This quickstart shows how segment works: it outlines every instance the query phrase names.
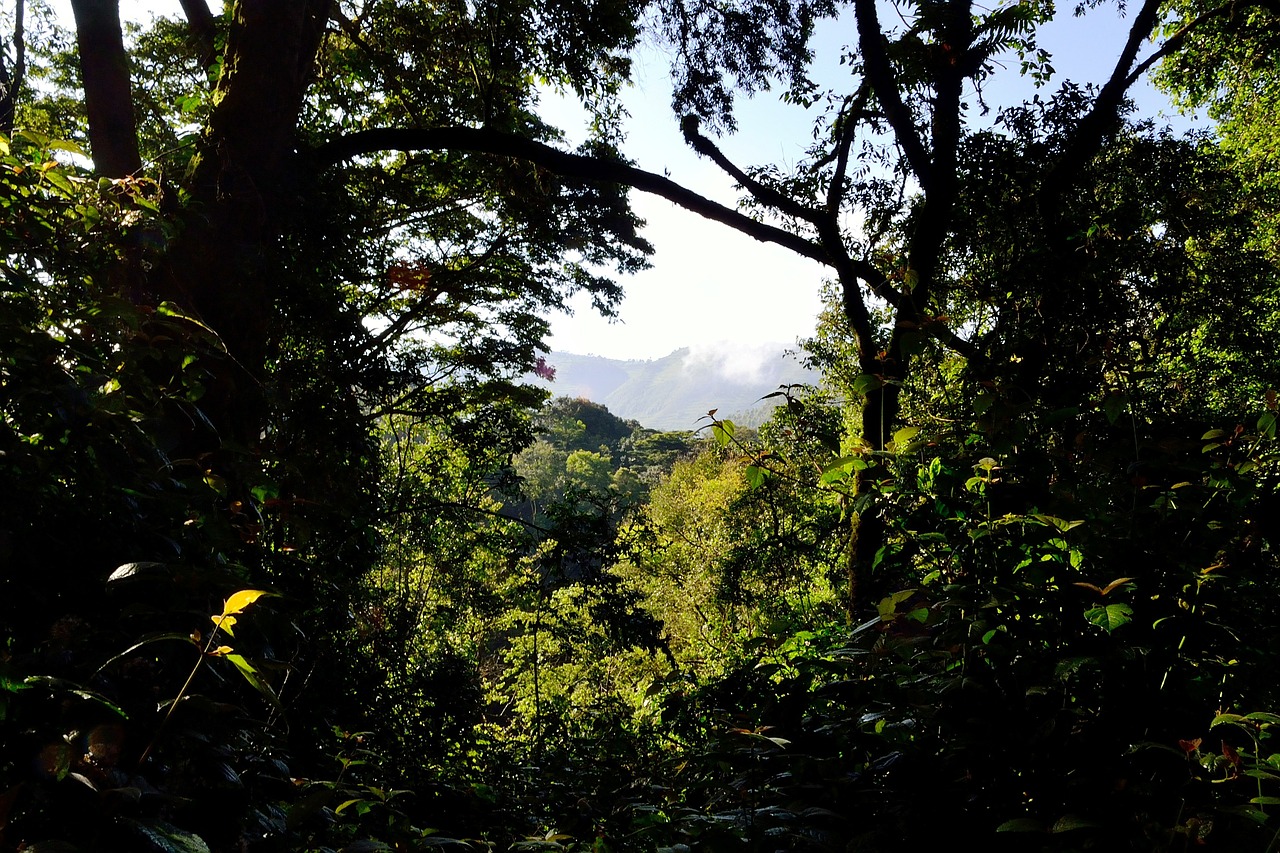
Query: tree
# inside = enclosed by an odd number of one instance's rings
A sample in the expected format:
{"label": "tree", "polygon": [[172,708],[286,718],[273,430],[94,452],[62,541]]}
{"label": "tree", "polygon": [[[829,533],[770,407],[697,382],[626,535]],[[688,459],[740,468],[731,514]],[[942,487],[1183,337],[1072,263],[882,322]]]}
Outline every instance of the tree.
{"label": "tree", "polygon": [[[354,19],[325,3],[241,3],[226,17],[225,54],[209,62],[214,19],[202,3],[187,3],[191,40],[166,23],[127,57],[114,1],[86,0],[75,5],[90,150],[99,174],[118,179],[139,169],[138,127],[130,118],[145,111],[129,78],[129,60],[150,61],[162,50],[182,59],[157,68],[162,104],[145,104],[150,119],[176,127],[193,114],[206,122],[200,135],[185,134],[177,150],[147,153],[183,176],[170,191],[171,205],[183,194],[183,224],[155,268],[129,271],[139,292],[183,305],[221,335],[237,367],[227,379],[234,387],[206,405],[240,442],[254,444],[262,415],[261,387],[279,347],[271,319],[292,306],[281,304],[280,273],[316,275],[315,264],[285,249],[305,234],[346,228],[339,242],[367,241],[349,248],[336,274],[363,298],[347,301],[349,308],[382,316],[387,327],[365,345],[383,350],[425,322],[433,327],[493,321],[514,334],[500,348],[475,346],[467,368],[481,372],[528,365],[541,328],[519,312],[501,313],[503,301],[518,304],[513,276],[524,276],[524,307],[557,302],[577,286],[593,291],[605,307],[616,297],[616,285],[586,269],[589,263],[635,268],[644,248],[618,193],[563,183],[520,167],[479,168],[487,159],[462,156],[374,157],[342,169],[307,153],[312,142],[395,116],[411,127],[466,122],[555,138],[530,110],[536,97],[526,74],[535,73],[581,93],[605,111],[634,31],[625,5],[598,8],[594,19],[560,15],[537,4],[408,15],[394,3],[365,4]],[[496,218],[472,216],[439,192],[438,180],[457,181],[452,196],[487,203]],[[432,54],[457,75],[400,67],[401,57]],[[500,312],[483,318],[450,306],[470,297]],[[431,222],[431,238],[413,243],[405,224]],[[582,260],[561,266],[559,246],[572,246]],[[609,130],[604,124],[594,146],[607,151]],[[471,293],[459,293],[457,280],[465,269]],[[348,196],[347,209],[338,209],[335,194]],[[323,195],[329,217],[312,201]],[[528,36],[540,32],[539,48]]]}
{"label": "tree", "polygon": [[1250,189],[1247,203],[1257,213],[1255,248],[1273,259],[1276,242],[1276,119],[1280,106],[1280,93],[1272,64],[1268,61],[1280,30],[1275,11],[1264,4],[1247,4],[1224,9],[1208,4],[1186,2],[1173,4],[1164,31],[1170,44],[1178,49],[1165,51],[1155,79],[1185,109],[1205,109],[1214,121],[1218,138]]}
{"label": "tree", "polygon": [[[443,432],[431,485],[437,537],[423,535],[424,564],[460,573],[473,568],[457,551],[492,531],[448,538],[455,516],[484,511],[542,393],[518,386],[546,333],[542,311],[585,289],[608,311],[619,289],[603,270],[642,266],[645,248],[618,188],[599,190],[508,161],[453,153],[374,157],[339,166],[309,157],[315,142],[391,115],[416,123],[487,122],[554,139],[533,112],[535,76],[575,89],[603,112],[596,149],[609,150],[607,108],[632,25],[614,6],[589,21],[538,3],[406,11],[393,2],[365,5],[352,20],[326,2],[238,3],[216,18],[200,2],[185,3],[189,27],[166,21],[126,39],[114,1],[76,2],[77,41],[68,63],[49,42],[28,53],[28,78],[51,82],[20,89],[12,137],[3,140],[3,381],[4,522],[0,524],[5,650],[0,695],[5,741],[20,748],[2,759],[6,843],[120,847],[173,844],[230,849],[246,844],[344,845],[360,830],[321,808],[361,780],[334,780],[372,706],[408,719],[432,716],[420,694],[468,683],[468,668],[402,642],[403,667],[370,667],[370,570],[392,561],[382,536],[395,530],[394,458],[378,431],[389,422],[403,437]],[[209,614],[238,589],[271,590],[256,612],[211,633]],[[272,788],[271,774],[310,779],[308,799],[286,828],[283,809],[298,793]],[[131,802],[124,815],[97,807],[135,785],[163,792],[164,804]],[[456,473],[457,454],[506,447],[498,462]],[[57,162],[79,148],[86,140],[95,174]],[[80,730],[107,739],[78,755],[68,744]],[[406,78],[399,62],[409,55],[437,57]],[[412,634],[398,603],[392,640]],[[395,820],[388,832],[419,839],[420,831]],[[70,127],[73,140],[51,139],[49,127]],[[393,744],[411,752],[421,737]],[[69,818],[82,809],[103,820]]]}

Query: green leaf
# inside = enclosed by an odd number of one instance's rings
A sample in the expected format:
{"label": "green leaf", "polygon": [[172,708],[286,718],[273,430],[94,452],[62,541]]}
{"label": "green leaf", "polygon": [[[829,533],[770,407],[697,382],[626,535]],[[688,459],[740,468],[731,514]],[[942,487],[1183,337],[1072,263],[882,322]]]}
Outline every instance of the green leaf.
{"label": "green leaf", "polygon": [[88,156],[82,147],[73,141],[60,139],[53,139],[48,142],[47,147],[50,151],[63,151],[83,157]]}
{"label": "green leaf", "polygon": [[185,831],[159,820],[145,821],[133,821],[128,821],[140,834],[144,836],[153,848],[161,853],[210,853],[210,849],[200,836]]}
{"label": "green leaf", "polygon": [[723,420],[717,422],[712,425],[712,431],[714,439],[719,447],[724,447],[731,443],[734,437],[736,430],[736,425],[730,420]]}
{"label": "green leaf", "polygon": [[105,697],[95,692],[88,690],[77,684],[63,679],[49,676],[29,676],[23,681],[29,685],[44,685],[52,690],[66,692],[105,707],[124,719],[128,719],[128,715],[118,706]]}
{"label": "green leaf", "polygon": [[108,584],[134,580],[150,575],[168,574],[168,564],[150,561],[124,563],[114,570],[107,580]]}
{"label": "green leaf", "polygon": [[894,449],[898,452],[906,452],[908,446],[911,441],[920,431],[919,427],[909,426],[900,429],[895,432],[893,436],[892,442]]}
{"label": "green leaf", "polygon": [[915,589],[909,589],[896,592],[882,599],[876,606],[882,621],[891,621],[896,614],[897,606],[912,597],[918,591]]}
{"label": "green leaf", "polygon": [[1091,623],[1100,626],[1109,633],[1132,621],[1133,611],[1129,605],[1122,603],[1115,603],[1091,608],[1084,613],[1085,618]]}
{"label": "green leaf", "polygon": [[1042,822],[1036,819],[1028,817],[1023,817],[1010,820],[1001,824],[996,828],[996,832],[1041,832],[1045,831],[1045,827]]}
{"label": "green leaf", "polygon": [[1254,821],[1259,824],[1265,824],[1268,820],[1268,816],[1265,811],[1247,806],[1242,805],[1223,809],[1224,812],[1242,816]]}
{"label": "green leaf", "polygon": [[178,641],[189,645],[194,643],[192,635],[187,634],[164,632],[146,635],[143,639],[110,658],[98,668],[95,674],[100,673],[113,663],[127,656],[138,649],[153,643],[165,641]]}
{"label": "green leaf", "polygon": [[187,313],[175,303],[170,301],[163,301],[156,308],[156,314],[182,320],[191,324],[206,332],[211,341],[216,342],[221,350],[225,353],[225,348],[222,344],[220,336],[212,329],[203,322]]}
{"label": "green leaf", "polygon": [[744,475],[751,490],[757,490],[764,484],[766,477],[766,470],[754,465],[749,465],[744,468]]}
{"label": "green leaf", "polygon": [[341,814],[346,810],[354,806],[357,814],[363,814],[369,812],[369,806],[368,801],[362,798],[353,798],[345,801],[335,808],[335,814]]}
{"label": "green leaf", "polygon": [[239,654],[227,654],[223,657],[233,664],[248,683],[265,698],[273,707],[280,708],[279,699],[269,684],[260,677],[257,670],[249,661]]}
{"label": "green leaf", "polygon": [[73,193],[74,189],[70,181],[55,168],[45,172],[43,178],[63,193],[69,195]]}
{"label": "green leaf", "polygon": [[1117,422],[1124,413],[1128,406],[1128,396],[1121,392],[1112,392],[1104,398],[1102,406],[1105,414],[1109,423],[1113,425]]}
{"label": "green leaf", "polygon": [[1060,833],[1083,829],[1099,828],[1101,825],[1096,822],[1073,815],[1065,815],[1057,819],[1049,831],[1053,833]]}
{"label": "green leaf", "polygon": [[1055,527],[1063,532],[1067,532],[1084,524],[1084,520],[1067,520],[1052,516],[1041,514],[1034,514],[1027,517],[1035,520],[1047,526]]}
{"label": "green leaf", "polygon": [[873,374],[862,374],[855,379],[852,385],[854,391],[859,394],[864,395],[874,390],[884,387],[885,383],[881,377]]}

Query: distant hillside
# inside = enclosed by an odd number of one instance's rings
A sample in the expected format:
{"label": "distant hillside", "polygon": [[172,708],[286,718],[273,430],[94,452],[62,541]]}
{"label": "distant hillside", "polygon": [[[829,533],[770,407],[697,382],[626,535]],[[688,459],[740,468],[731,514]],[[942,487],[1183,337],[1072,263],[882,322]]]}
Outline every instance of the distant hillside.
{"label": "distant hillside", "polygon": [[743,425],[757,425],[767,419],[770,406],[759,400],[783,384],[802,383],[817,384],[818,375],[802,366],[783,344],[767,344],[751,347],[727,344],[679,349],[665,357],[652,360],[618,360],[598,356],[553,352],[545,360],[557,371],[554,382],[531,376],[531,381],[551,391],[555,396],[582,397],[602,404],[619,417],[640,422],[643,426],[665,430],[693,430],[710,409],[718,409],[717,416],[730,418]]}

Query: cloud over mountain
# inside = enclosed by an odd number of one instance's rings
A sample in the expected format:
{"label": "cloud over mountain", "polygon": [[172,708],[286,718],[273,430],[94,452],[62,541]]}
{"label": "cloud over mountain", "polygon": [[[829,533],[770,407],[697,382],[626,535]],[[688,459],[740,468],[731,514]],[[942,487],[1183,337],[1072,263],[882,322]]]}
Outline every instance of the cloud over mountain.
{"label": "cloud over mountain", "polygon": [[682,348],[662,358],[650,360],[622,360],[553,351],[545,360],[557,371],[554,382],[531,376],[528,381],[543,386],[557,396],[583,397],[607,406],[614,414],[655,429],[690,430],[700,427],[699,421],[711,409],[745,424],[757,424],[767,417],[768,405],[760,399],[785,384],[818,382],[817,374],[804,368],[784,344],[773,343],[747,344],[719,343]]}

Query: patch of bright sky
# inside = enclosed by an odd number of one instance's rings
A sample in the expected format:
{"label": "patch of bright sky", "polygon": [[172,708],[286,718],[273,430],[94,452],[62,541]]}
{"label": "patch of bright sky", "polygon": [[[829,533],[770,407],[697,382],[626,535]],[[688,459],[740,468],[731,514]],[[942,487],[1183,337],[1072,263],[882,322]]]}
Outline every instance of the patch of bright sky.
{"label": "patch of bright sky", "polygon": [[[655,247],[651,268],[624,281],[626,293],[615,321],[599,317],[586,299],[575,301],[573,314],[553,317],[551,347],[561,351],[626,359],[653,359],[683,347],[759,353],[766,342],[790,346],[812,334],[821,306],[821,284],[828,274],[824,267],[777,246],[761,243],[652,196],[633,192],[633,208],[647,223],[644,234]],[[637,51],[633,84],[623,100],[628,111],[626,154],[643,168],[668,175],[693,190],[732,206],[736,200],[731,179],[685,146],[671,109],[667,60],[658,49],[647,45]],[[1077,19],[1065,11],[1039,35],[1040,46],[1050,51],[1056,74],[1046,93],[1065,80],[1099,84],[1107,78],[1130,26],[1107,5]],[[768,92],[738,102],[738,132],[719,141],[722,149],[741,166],[775,163],[785,167],[797,161],[810,138],[812,115],[781,102]],[[850,19],[827,23],[817,39],[821,83],[838,82],[840,49],[855,38]],[[1037,92],[1029,79],[1019,77],[1017,58],[1013,56],[986,86],[986,100],[993,107],[1018,103]],[[566,130],[570,139],[582,132],[582,111],[549,93],[542,104],[549,122]],[[152,15],[182,15],[178,0],[122,0],[122,17],[145,21]],[[1142,81],[1132,93],[1142,115],[1168,114],[1172,124],[1186,126],[1162,95]],[[51,0],[63,21],[72,21],[68,0]]]}
{"label": "patch of bright sky", "polygon": [[[633,208],[648,222],[644,234],[655,247],[651,268],[624,281],[626,294],[614,322],[597,316],[586,300],[577,301],[574,314],[553,320],[551,344],[556,350],[628,359],[658,358],[682,346],[749,351],[768,341],[790,346],[812,334],[821,305],[821,284],[829,275],[824,267],[777,246],[760,243],[716,223],[712,223],[656,197],[633,192]],[[654,48],[641,48],[636,58],[635,83],[623,100],[630,114],[624,152],[642,168],[660,173],[730,206],[736,201],[732,183],[716,166],[692,153],[684,143],[669,106],[670,86],[666,59]],[[1052,54],[1053,81],[1039,91],[1045,96],[1066,80],[1100,85],[1108,77],[1128,33],[1129,22],[1105,6],[1077,19],[1067,13],[1043,29],[1038,42]],[[719,141],[723,150],[740,166],[795,163],[810,140],[812,114],[781,103],[773,92],[738,101],[738,132]],[[1016,55],[985,85],[985,100],[993,109],[1030,99],[1037,91],[1030,79],[1021,77]],[[850,20],[828,22],[818,41],[817,61],[830,73],[837,73],[840,48],[855,38]],[[1175,127],[1189,124],[1171,108],[1167,98],[1142,80],[1131,93],[1143,116],[1165,115]],[[549,121],[572,132],[576,112],[564,102],[550,96],[543,102]]]}

